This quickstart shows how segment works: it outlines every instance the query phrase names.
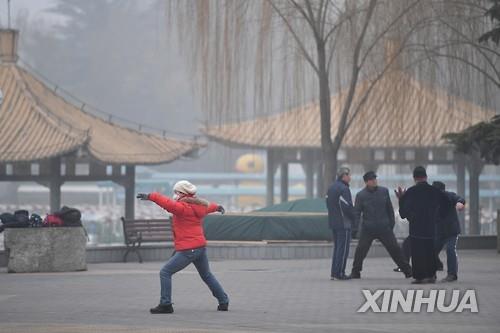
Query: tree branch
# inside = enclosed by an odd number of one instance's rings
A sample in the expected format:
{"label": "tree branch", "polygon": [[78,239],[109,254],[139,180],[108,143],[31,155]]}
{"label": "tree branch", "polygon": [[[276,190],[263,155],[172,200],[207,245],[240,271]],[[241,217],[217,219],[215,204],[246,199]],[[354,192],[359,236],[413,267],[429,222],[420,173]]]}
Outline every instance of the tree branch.
{"label": "tree branch", "polygon": [[299,11],[309,24],[313,30],[315,29],[314,24],[314,17],[310,17],[305,11],[302,6],[301,6],[294,0],[289,0],[298,11]]}
{"label": "tree branch", "polygon": [[414,43],[410,45],[423,48],[423,52],[427,55],[426,59],[430,60],[430,54],[431,54],[437,57],[447,58],[461,61],[475,69],[492,81],[495,85],[500,87],[500,71],[498,70],[496,65],[490,57],[485,53],[480,50],[480,45],[477,45],[476,51],[480,53],[488,64],[494,72],[497,77],[495,78],[484,69],[480,67],[472,62],[464,58],[459,56],[446,53],[440,53],[439,50],[444,49],[450,46],[465,44],[470,44],[470,42],[462,41],[451,41],[444,44],[441,44],[430,49],[428,48],[426,44],[420,43]]}
{"label": "tree branch", "polygon": [[337,147],[339,147],[344,136],[346,132],[346,124],[349,111],[351,107],[358,80],[360,68],[358,63],[362,45],[367,29],[375,8],[377,0],[370,0],[364,24],[363,25],[361,33],[356,43],[354,51],[351,81],[347,96],[346,101],[342,110],[337,133],[335,137],[334,144]]}
{"label": "tree branch", "polygon": [[363,11],[359,11],[359,12],[352,13],[348,15],[344,15],[346,16],[343,18],[341,17],[342,15],[339,16],[340,20],[335,24],[333,26],[328,32],[324,38],[325,42],[329,39],[329,38],[337,29],[339,27],[346,21],[351,19],[354,16],[362,12]]}
{"label": "tree branch", "polygon": [[[372,44],[367,48],[367,50],[360,63],[360,67],[361,65],[362,67],[365,62],[371,51],[376,45],[398,21],[412,8],[419,2],[422,0],[416,0],[398,15],[374,40]],[[413,31],[415,30],[414,28]]]}
{"label": "tree branch", "polygon": [[315,38],[319,41],[321,40],[321,36],[319,34],[319,20],[318,22],[319,17],[318,15],[318,18],[315,18],[314,12],[312,8],[310,0],[304,0],[306,5],[307,10],[311,19],[315,24],[313,25],[314,27],[313,31],[314,31]]}
{"label": "tree branch", "polygon": [[267,0],[276,12],[281,18],[296,41],[304,56],[316,73],[320,73],[317,66],[314,62],[312,58],[306,49],[304,45],[290,23],[281,11],[277,7],[273,2],[272,0]]}
{"label": "tree branch", "polygon": [[[366,92],[361,99],[354,111],[346,126],[346,131],[348,130],[356,117],[367,100],[371,92],[375,86],[377,82],[381,80],[392,64],[402,52],[404,48],[400,48],[397,53],[384,68],[376,77],[370,84],[370,85]],[[410,34],[409,32],[408,37]]]}
{"label": "tree branch", "polygon": [[500,78],[496,78],[492,76],[482,68],[478,66],[470,61],[461,57],[447,54],[443,54],[433,50],[425,50],[426,53],[431,54],[434,56],[438,57],[442,57],[452,59],[463,62],[464,63],[480,72],[480,73],[484,75],[494,84],[499,88],[500,88]]}
{"label": "tree branch", "polygon": [[328,57],[327,64],[327,72],[330,72],[331,61],[332,61],[338,39],[339,38],[336,38],[333,43],[333,44],[330,48],[330,53]]}
{"label": "tree branch", "polygon": [[323,38],[325,30],[326,22],[326,18],[330,1],[327,0],[327,1],[322,0],[322,2],[320,6],[320,8],[323,8],[322,11],[319,16],[321,21],[320,30],[319,32],[321,37]]}

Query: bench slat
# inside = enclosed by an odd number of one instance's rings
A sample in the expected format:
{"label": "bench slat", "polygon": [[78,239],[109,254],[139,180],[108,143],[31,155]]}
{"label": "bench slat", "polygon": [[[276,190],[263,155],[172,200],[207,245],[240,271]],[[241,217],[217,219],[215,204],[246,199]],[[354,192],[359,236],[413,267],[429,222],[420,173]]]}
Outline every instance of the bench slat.
{"label": "bench slat", "polygon": [[170,235],[173,233],[165,231],[158,232],[154,232],[143,231],[139,232],[133,232],[129,234],[142,234],[143,238],[146,235],[162,235],[160,236],[166,235]]}
{"label": "bench slat", "polygon": [[148,242],[159,241],[157,242],[164,241],[172,241],[173,239],[174,238],[164,237],[151,237],[147,238],[142,238],[142,240],[141,240],[144,244],[144,242]]}
{"label": "bench slat", "polygon": [[169,225],[171,224],[170,221],[160,221],[158,222],[149,223],[147,222],[135,222],[133,223],[129,222],[125,223],[125,226],[140,226],[157,225]]}
{"label": "bench slat", "polygon": [[157,231],[164,230],[172,230],[171,226],[167,226],[164,225],[160,226],[130,226],[126,227],[126,230],[136,231],[137,230],[153,230]]}
{"label": "bench slat", "polygon": [[126,233],[129,234],[136,234],[141,233],[146,234],[144,233],[153,234],[172,234],[172,230],[168,229],[152,229],[148,230],[142,229],[138,229],[136,230],[126,230]]}
{"label": "bench slat", "polygon": [[[143,239],[150,237],[157,237],[155,236],[162,237],[168,237],[172,238],[174,236],[170,233],[141,233],[142,240]],[[138,238],[139,236],[138,232],[133,234],[129,234],[128,237],[129,239]]]}
{"label": "bench slat", "polygon": [[125,242],[127,243],[131,241],[137,241],[140,233],[142,243],[151,242],[156,242],[173,241],[173,236],[171,223],[171,219],[160,219],[144,220],[146,219],[128,220],[122,218],[123,225],[125,238]]}
{"label": "bench slat", "polygon": [[[173,239],[173,235],[170,233],[162,232],[164,233],[150,233],[142,232],[141,235],[142,240],[146,239],[158,237],[159,238],[166,238]],[[139,237],[139,233],[134,233],[132,234],[128,234],[128,238],[131,239],[136,239]]]}
{"label": "bench slat", "polygon": [[166,223],[170,222],[170,219],[152,219],[150,220],[139,219],[135,220],[124,220],[126,224],[132,223],[130,224],[137,223],[159,223],[161,222]]}
{"label": "bench slat", "polygon": [[127,233],[147,232],[164,232],[171,233],[173,229],[169,228],[128,228],[124,230]]}
{"label": "bench slat", "polygon": [[128,232],[127,234],[127,238],[131,238],[136,237],[136,238],[140,235],[142,235],[143,239],[146,236],[157,235],[164,236],[173,237],[173,233],[171,232],[164,231],[160,232],[148,232],[142,231],[140,232]]}

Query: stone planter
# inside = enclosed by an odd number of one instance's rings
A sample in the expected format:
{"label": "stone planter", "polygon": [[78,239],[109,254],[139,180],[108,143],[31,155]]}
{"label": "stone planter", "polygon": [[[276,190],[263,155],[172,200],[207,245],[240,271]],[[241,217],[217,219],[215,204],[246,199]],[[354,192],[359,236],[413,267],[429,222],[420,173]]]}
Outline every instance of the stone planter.
{"label": "stone planter", "polygon": [[4,234],[4,238],[5,250],[7,254],[7,265],[9,273],[46,272],[55,272],[78,271],[86,270],[86,235],[83,228],[79,227],[52,227],[48,228],[15,228],[5,229]]}

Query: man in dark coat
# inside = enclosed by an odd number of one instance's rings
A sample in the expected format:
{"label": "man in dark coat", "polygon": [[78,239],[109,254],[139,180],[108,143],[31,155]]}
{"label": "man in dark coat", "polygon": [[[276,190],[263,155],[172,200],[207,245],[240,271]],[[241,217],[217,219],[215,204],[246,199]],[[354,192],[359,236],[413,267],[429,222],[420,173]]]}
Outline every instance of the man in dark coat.
{"label": "man in dark coat", "polygon": [[398,244],[395,236],[393,230],[395,223],[395,216],[388,189],[377,185],[377,176],[374,171],[369,171],[363,177],[366,187],[356,195],[355,204],[355,218],[354,229],[360,228],[360,235],[354,258],[354,261],[351,274],[351,278],[356,279],[361,277],[362,264],[369,250],[374,239],[378,239],[383,245],[389,253],[391,257],[405,275],[407,277],[411,277],[411,268],[407,260],[405,260],[401,249]]}
{"label": "man in dark coat", "polygon": [[436,226],[440,219],[444,218],[450,208],[451,204],[447,197],[443,192],[428,184],[426,171],[424,167],[418,166],[413,170],[413,177],[416,184],[405,191],[399,188],[396,193],[399,199],[399,213],[402,218],[406,218],[409,222],[409,230],[412,261],[412,272],[415,279],[412,283],[418,284],[425,283],[434,283],[436,278],[436,266],[435,243]]}
{"label": "man in dark coat", "polygon": [[332,258],[331,275],[331,280],[348,280],[349,278],[345,273],[346,264],[350,245],[352,224],[354,220],[354,210],[349,184],[351,180],[350,172],[349,168],[341,167],[337,174],[337,179],[330,187],[327,192],[326,203],[328,210],[329,226],[332,231],[334,244],[333,254]]}
{"label": "man in dark coat", "polygon": [[[405,260],[405,261],[409,263],[411,258],[410,238],[410,236],[407,236],[403,241],[401,245],[401,248],[403,256]],[[399,266],[395,268],[394,267],[393,271],[398,272],[402,272],[402,270]]]}
{"label": "man in dark coat", "polygon": [[460,225],[457,213],[457,210],[462,211],[465,207],[465,199],[457,195],[456,193],[445,190],[445,184],[436,180],[432,185],[445,193],[451,203],[451,206],[446,216],[437,224],[436,247],[436,257],[438,268],[443,266],[442,262],[439,259],[439,254],[442,250],[444,246],[446,246],[447,266],[447,275],[441,282],[451,282],[457,280],[458,266],[456,247],[458,236],[461,232]]}

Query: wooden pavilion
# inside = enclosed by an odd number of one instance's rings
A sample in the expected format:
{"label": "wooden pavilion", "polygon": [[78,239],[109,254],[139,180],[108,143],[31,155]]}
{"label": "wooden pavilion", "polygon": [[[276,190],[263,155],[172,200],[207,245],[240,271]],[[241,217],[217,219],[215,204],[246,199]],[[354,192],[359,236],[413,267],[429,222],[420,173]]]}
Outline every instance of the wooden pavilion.
{"label": "wooden pavilion", "polygon": [[[494,111],[482,108],[463,99],[450,95],[441,88],[420,82],[401,70],[397,69],[388,72],[374,87],[345,136],[339,158],[339,163],[362,164],[365,170],[376,170],[381,164],[404,164],[409,165],[450,164],[455,167],[459,194],[465,195],[465,172],[467,167],[470,175],[470,198],[469,202],[472,224],[479,228],[479,176],[483,167],[479,159],[456,155],[453,148],[445,143],[441,136],[446,133],[460,131],[473,124],[490,118],[494,115]],[[274,176],[279,166],[281,174],[281,201],[288,201],[288,163],[301,163],[306,175],[306,197],[314,196],[314,174],[317,174],[316,194],[319,198],[324,195],[323,163],[321,151],[319,106],[316,102],[311,104],[285,112],[252,120],[206,127],[204,131],[210,139],[229,146],[267,150],[267,205],[273,204],[274,194]],[[343,91],[331,98],[332,112],[331,132],[336,130],[340,115],[340,108],[347,95],[347,91]],[[358,83],[353,104],[359,103],[370,86],[370,80],[365,80]],[[472,227],[472,233],[480,232]]]}
{"label": "wooden pavilion", "polygon": [[71,104],[37,77],[17,64],[17,48],[18,30],[0,30],[0,87],[3,99],[0,109],[0,181],[34,181],[50,188],[50,211],[59,210],[61,203],[61,185],[68,181],[99,181],[110,180],[125,187],[125,218],[134,218],[135,180],[135,166],[167,163],[193,153],[202,146],[194,141],[180,140],[133,130],[113,123],[111,119],[102,119],[87,112],[82,108]]}

